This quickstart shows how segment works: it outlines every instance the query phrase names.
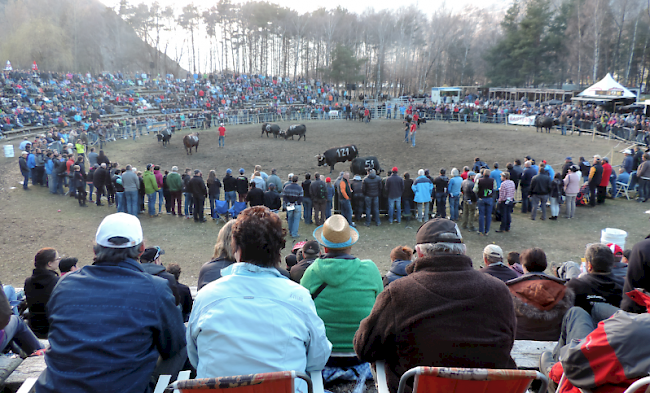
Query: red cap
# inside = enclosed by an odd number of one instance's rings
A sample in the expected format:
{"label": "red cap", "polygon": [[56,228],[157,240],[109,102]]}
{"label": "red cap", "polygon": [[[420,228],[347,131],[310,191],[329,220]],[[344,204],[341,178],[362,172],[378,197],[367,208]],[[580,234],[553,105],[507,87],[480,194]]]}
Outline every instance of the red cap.
{"label": "red cap", "polygon": [[307,241],[303,241],[296,243],[292,248],[292,252],[303,247],[306,242]]}
{"label": "red cap", "polygon": [[393,167],[392,170],[393,173],[398,172],[398,167]]}
{"label": "red cap", "polygon": [[545,160],[544,160],[541,162],[545,164],[548,162]]}
{"label": "red cap", "polygon": [[621,254],[621,256],[624,252],[622,248],[618,245],[613,243],[610,243],[606,245],[611,250],[614,255]]}
{"label": "red cap", "polygon": [[329,183],[330,181],[331,183],[331,178],[329,177],[328,177],[324,180]]}

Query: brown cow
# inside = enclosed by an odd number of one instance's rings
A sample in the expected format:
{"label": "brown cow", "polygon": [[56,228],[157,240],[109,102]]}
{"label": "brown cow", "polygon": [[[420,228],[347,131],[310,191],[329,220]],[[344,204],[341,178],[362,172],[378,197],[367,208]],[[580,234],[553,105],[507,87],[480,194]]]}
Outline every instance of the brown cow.
{"label": "brown cow", "polygon": [[191,151],[192,147],[195,147],[195,152],[198,152],[199,138],[199,134],[200,133],[197,132],[190,134],[184,136],[183,141],[186,151],[186,152],[189,156],[193,153]]}

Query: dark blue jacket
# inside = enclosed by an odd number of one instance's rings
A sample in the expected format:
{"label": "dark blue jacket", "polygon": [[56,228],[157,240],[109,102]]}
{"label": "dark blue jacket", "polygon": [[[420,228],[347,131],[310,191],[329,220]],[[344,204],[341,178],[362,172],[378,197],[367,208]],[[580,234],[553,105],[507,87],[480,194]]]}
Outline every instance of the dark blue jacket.
{"label": "dark blue jacket", "polygon": [[530,168],[526,168],[524,171],[520,180],[520,185],[523,186],[530,186],[532,181],[532,179],[537,173],[532,167]]}
{"label": "dark blue jacket", "polygon": [[400,278],[407,276],[406,267],[413,262],[410,260],[396,260],[392,262],[391,267],[389,271],[383,279],[384,288],[385,287],[392,282]]}
{"label": "dark blue jacket", "polygon": [[50,325],[49,340],[51,347],[45,355],[46,369],[40,376],[36,386],[36,393],[51,392],[150,392],[149,382],[159,356],[165,359],[175,356],[186,346],[184,326],[181,312],[175,305],[175,300],[165,279],[145,273],[137,261],[128,259],[121,262],[99,262],[66,275],[55,287],[47,306]]}

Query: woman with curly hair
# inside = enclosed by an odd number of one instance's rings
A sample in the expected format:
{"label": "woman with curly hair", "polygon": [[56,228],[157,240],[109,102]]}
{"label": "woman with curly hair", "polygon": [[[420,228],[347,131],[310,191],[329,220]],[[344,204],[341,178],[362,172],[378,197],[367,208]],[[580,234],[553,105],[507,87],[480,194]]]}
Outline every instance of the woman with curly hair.
{"label": "woman with curly hair", "polygon": [[[237,262],[221,270],[222,277],[204,286],[197,295],[187,329],[188,357],[197,371],[197,378],[205,378],[291,370],[307,372],[323,370],[331,351],[331,345],[327,339],[323,322],[318,316],[309,292],[298,284],[285,278],[278,270],[280,259],[280,251],[284,248],[286,232],[278,215],[262,205],[246,209],[239,214],[232,228],[232,252]],[[304,382],[298,381],[296,386],[297,390],[304,390]]]}

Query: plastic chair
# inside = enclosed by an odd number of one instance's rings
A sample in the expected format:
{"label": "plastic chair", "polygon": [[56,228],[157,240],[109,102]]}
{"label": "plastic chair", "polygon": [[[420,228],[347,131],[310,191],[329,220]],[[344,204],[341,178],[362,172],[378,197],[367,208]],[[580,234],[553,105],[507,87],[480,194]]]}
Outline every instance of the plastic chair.
{"label": "plastic chair", "polygon": [[629,186],[633,176],[629,176],[628,182],[626,183],[621,182],[617,181],[616,182],[617,191],[614,197],[615,198],[617,198],[622,191],[625,195],[627,200],[629,200],[630,199],[629,194]]}
{"label": "plastic chair", "polygon": [[646,393],[650,392],[650,376],[639,379],[639,380],[636,381],[625,390],[624,393],[633,393],[637,392],[638,389],[644,386],[648,385],[647,389],[645,391]]}
{"label": "plastic chair", "polygon": [[247,208],[247,206],[246,202],[235,202],[231,208],[227,212],[231,214],[232,218],[236,218],[239,213]]}
{"label": "plastic chair", "polygon": [[[449,393],[453,392],[462,393],[525,393],[533,379],[542,381],[540,392],[547,392],[548,380],[546,376],[537,371],[527,370],[495,369],[461,368],[427,367],[415,367],[402,374],[397,393],[404,393],[407,381],[414,377],[413,393]],[[383,363],[377,362],[376,366],[379,392],[382,393],[383,389],[380,383],[385,383],[385,367]]]}
{"label": "plastic chair", "polygon": [[228,202],[226,201],[216,200],[215,203],[215,207],[216,217],[211,217],[214,218],[220,218],[220,216],[224,216],[223,218],[225,219],[228,213]]}
{"label": "plastic chair", "polygon": [[296,378],[300,378],[307,383],[308,393],[313,393],[313,388],[312,381],[308,375],[304,373],[291,371],[276,372],[244,375],[226,377],[197,379],[189,380],[180,380],[173,383],[167,387],[167,391],[175,390],[181,393],[191,393],[195,390],[209,391],[214,393],[218,392],[229,393],[295,393],[294,383]]}

